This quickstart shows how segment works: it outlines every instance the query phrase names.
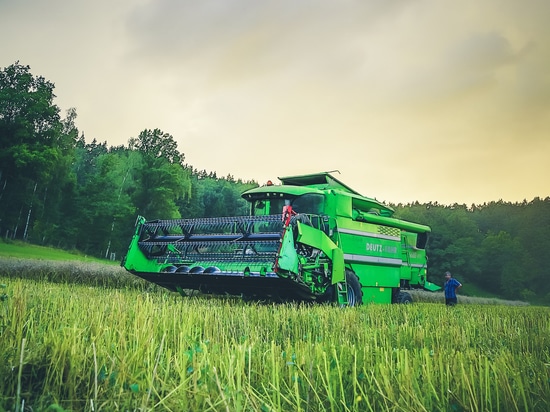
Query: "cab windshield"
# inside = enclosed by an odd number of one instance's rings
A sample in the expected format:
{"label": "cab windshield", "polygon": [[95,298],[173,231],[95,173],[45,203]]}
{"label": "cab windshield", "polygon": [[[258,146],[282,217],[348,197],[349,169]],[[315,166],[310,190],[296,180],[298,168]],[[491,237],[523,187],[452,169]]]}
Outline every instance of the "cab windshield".
{"label": "cab windshield", "polygon": [[287,195],[276,199],[257,199],[252,202],[252,215],[256,216],[282,214],[284,206],[289,203],[295,213],[301,213],[318,215],[323,213],[323,195],[319,194],[306,194],[299,196],[291,196]]}

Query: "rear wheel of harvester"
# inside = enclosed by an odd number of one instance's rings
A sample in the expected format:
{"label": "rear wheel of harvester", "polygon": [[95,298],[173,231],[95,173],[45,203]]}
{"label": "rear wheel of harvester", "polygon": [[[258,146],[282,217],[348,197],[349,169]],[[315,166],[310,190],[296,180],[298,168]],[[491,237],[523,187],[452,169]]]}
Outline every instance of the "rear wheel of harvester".
{"label": "rear wheel of harvester", "polygon": [[413,300],[411,295],[407,292],[399,292],[397,299],[397,303],[402,304],[409,304],[413,303]]}
{"label": "rear wheel of harvester", "polygon": [[362,300],[363,296],[361,285],[358,277],[353,271],[346,269],[346,273],[347,293],[348,306],[358,306],[362,304]]}

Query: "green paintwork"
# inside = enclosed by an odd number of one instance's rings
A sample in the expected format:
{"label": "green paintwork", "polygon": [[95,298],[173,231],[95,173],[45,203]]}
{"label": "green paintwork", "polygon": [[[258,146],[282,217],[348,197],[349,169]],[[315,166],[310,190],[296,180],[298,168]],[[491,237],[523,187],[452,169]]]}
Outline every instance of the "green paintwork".
{"label": "green paintwork", "polygon": [[342,250],[323,232],[312,227],[299,222],[297,222],[298,234],[296,242],[311,246],[320,250],[332,261],[332,276],[331,283],[333,284],[345,281],[345,268],[343,254]]}
{"label": "green paintwork", "polygon": [[136,229],[133,236],[126,255],[123,259],[122,264],[123,267],[130,271],[153,272],[158,272],[163,268],[157,262],[147,258],[138,247],[138,243],[140,235],[139,232],[141,227],[147,220],[143,217],[139,216],[136,221]]}
{"label": "green paintwork", "polygon": [[[290,296],[323,301],[329,288],[335,288],[334,299],[341,303],[346,303],[346,270],[356,274],[360,282],[363,303],[391,303],[401,288],[422,288],[433,291],[441,289],[427,280],[427,260],[425,247],[428,235],[431,231],[429,226],[393,218],[394,210],[374,199],[362,196],[328,173],[281,177],[282,185],[268,185],[245,191],[242,196],[251,203],[251,217],[244,217],[148,222],[140,217],[123,266],[133,273],[169,288],[180,291],[186,288],[195,288],[208,292],[242,293],[252,295],[269,296],[271,292],[279,297]],[[287,219],[282,214],[290,205],[294,217]],[[283,279],[288,283],[280,284],[276,279]]]}
{"label": "green paintwork", "polygon": [[294,236],[292,227],[289,226],[286,231],[283,237],[281,244],[280,256],[278,262],[279,269],[287,273],[298,273],[299,269],[300,260],[296,251],[293,236]]}
{"label": "green paintwork", "polygon": [[430,282],[426,281],[423,285],[424,289],[425,289],[429,291],[437,291],[441,290],[441,287]]}

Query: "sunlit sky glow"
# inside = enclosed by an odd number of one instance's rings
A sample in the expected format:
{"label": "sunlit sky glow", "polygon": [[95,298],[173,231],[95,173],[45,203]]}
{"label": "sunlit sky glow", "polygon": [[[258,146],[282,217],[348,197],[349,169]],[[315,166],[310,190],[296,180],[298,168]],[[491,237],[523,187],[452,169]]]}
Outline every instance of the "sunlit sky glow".
{"label": "sunlit sky glow", "polygon": [[362,194],[392,203],[426,202],[478,204],[494,200],[519,201],[549,196],[550,158],[550,8],[549,0],[419,1],[364,0],[360,1],[152,0],[90,1],[72,0],[0,0],[0,68],[18,61],[31,67],[31,72],[55,83],[56,102],[64,112],[74,106],[79,114],[76,123],[88,142],[94,139],[113,145],[125,144],[145,128],[158,128],[174,136],[187,163],[199,169],[262,182],[282,176],[339,169],[338,178]]}

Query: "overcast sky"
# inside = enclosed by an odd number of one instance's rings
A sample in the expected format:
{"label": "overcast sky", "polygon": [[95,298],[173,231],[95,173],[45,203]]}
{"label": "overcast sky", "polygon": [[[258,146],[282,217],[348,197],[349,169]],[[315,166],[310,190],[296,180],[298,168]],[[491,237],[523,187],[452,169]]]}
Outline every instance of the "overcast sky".
{"label": "overcast sky", "polygon": [[73,106],[78,111],[77,126],[89,142],[94,139],[113,145],[125,144],[143,130],[157,128],[172,135],[192,167],[261,183],[282,176],[339,169],[338,178],[362,194],[388,202],[482,203],[494,200],[517,201],[550,196],[550,0],[422,0],[418,1],[364,0],[269,1],[247,0],[0,0],[0,69],[18,61],[55,84],[56,103],[64,112]]}

